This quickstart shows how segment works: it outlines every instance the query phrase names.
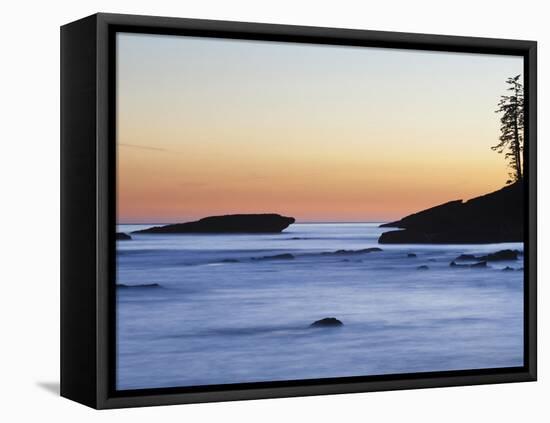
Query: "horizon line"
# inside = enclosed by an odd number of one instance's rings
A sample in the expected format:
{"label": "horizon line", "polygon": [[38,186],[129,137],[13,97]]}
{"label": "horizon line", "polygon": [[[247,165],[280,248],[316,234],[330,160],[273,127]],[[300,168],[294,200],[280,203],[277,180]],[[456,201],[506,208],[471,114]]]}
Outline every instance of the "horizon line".
{"label": "horizon line", "polygon": [[[300,223],[298,224],[338,224],[369,223],[385,223],[392,220],[371,220],[369,221],[296,221],[292,224]],[[168,225],[175,224],[192,222],[191,220],[186,222],[129,222],[131,223],[125,222],[116,222],[117,225]]]}

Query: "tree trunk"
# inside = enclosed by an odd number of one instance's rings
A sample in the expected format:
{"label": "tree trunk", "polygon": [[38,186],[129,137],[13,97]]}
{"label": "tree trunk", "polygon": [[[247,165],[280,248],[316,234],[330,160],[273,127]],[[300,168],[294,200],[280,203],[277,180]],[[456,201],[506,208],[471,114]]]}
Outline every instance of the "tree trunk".
{"label": "tree trunk", "polygon": [[519,90],[516,84],[515,91],[516,97],[516,101],[514,115],[514,144],[513,148],[515,157],[515,164],[516,178],[519,182],[522,178],[521,157],[521,151],[519,135],[519,126],[518,122],[519,114]]}

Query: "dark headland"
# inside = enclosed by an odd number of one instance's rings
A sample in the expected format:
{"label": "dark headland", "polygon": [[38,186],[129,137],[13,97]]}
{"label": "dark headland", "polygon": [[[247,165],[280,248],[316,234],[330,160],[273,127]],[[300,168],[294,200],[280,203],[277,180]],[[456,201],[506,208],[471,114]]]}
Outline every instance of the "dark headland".
{"label": "dark headland", "polygon": [[402,230],[386,232],[381,235],[378,242],[382,244],[427,243],[461,244],[474,243],[523,242],[523,207],[524,199],[523,182],[516,182],[497,191],[464,202],[460,200],[452,201],[405,217],[398,221],[380,225],[386,227],[400,228]]}
{"label": "dark headland", "polygon": [[236,214],[234,215],[212,216],[191,222],[165,225],[146,229],[133,232],[134,233],[155,234],[206,233],[279,233],[296,221],[293,217],[288,217],[277,214]]}

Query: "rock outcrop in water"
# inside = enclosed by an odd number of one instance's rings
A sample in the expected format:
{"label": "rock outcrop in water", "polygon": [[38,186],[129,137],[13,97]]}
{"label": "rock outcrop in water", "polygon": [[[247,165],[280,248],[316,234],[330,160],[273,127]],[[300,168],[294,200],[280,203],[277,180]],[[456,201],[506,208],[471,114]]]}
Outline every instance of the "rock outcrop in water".
{"label": "rock outcrop in water", "polygon": [[504,261],[517,260],[521,252],[517,250],[512,250],[509,249],[505,250],[501,250],[496,252],[481,256],[477,256],[470,254],[462,254],[455,259],[455,261]]}
{"label": "rock outcrop in water", "polygon": [[472,264],[458,264],[454,261],[453,260],[450,264],[450,267],[454,267],[473,268],[485,268],[487,267],[487,263],[486,261],[482,261]]}
{"label": "rock outcrop in water", "polygon": [[469,254],[462,254],[456,258],[455,261],[474,261],[477,259],[475,255]]}
{"label": "rock outcrop in water", "polygon": [[486,195],[474,198],[466,202],[459,200],[449,202],[405,217],[398,221],[381,225],[381,227],[395,227],[403,230],[386,232],[380,236],[379,243],[386,244],[423,243],[446,244],[520,242],[524,240],[523,227],[524,223],[523,216],[524,191],[522,182],[518,182]]}
{"label": "rock outcrop in water", "polygon": [[156,234],[205,233],[217,234],[226,233],[279,233],[296,221],[293,217],[288,217],[277,214],[236,214],[234,215],[211,216],[192,222],[173,224],[145,229],[133,232],[133,233]]}
{"label": "rock outcrop in water", "polygon": [[356,250],[346,250],[344,249],[338,250],[331,252],[322,252],[321,255],[354,255],[367,254],[373,252],[379,252],[384,251],[380,248],[376,247],[370,247],[372,248],[368,248]]}
{"label": "rock outcrop in water", "polygon": [[329,318],[324,318],[320,320],[316,321],[309,326],[311,327],[336,327],[344,325],[341,321],[333,317],[327,317]]}
{"label": "rock outcrop in water", "polygon": [[257,258],[253,258],[253,260],[291,260],[295,259],[294,255],[293,255],[289,253],[284,253],[280,254],[273,255],[267,256],[265,256]]}
{"label": "rock outcrop in water", "polygon": [[132,239],[131,236],[125,233],[119,232],[117,232],[116,235],[116,240],[130,240]]}
{"label": "rock outcrop in water", "polygon": [[479,260],[494,261],[498,261],[517,260],[520,253],[518,250],[514,250],[506,249],[508,250],[503,250],[488,254],[489,255],[482,256],[478,258]]}

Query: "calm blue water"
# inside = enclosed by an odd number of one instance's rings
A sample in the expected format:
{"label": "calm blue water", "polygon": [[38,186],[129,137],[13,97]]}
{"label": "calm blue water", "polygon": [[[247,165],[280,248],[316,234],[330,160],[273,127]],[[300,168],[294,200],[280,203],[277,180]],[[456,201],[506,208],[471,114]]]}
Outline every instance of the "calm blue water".
{"label": "calm blue water", "polygon": [[[501,271],[506,266],[522,268],[522,261],[490,263],[487,269],[451,268],[448,264],[459,254],[492,252],[507,248],[523,250],[523,244],[463,245],[377,245],[377,238],[383,230],[376,224],[294,224],[278,235],[132,235],[133,241],[117,241],[118,269],[117,283],[129,285],[160,283],[158,288],[118,288],[117,294],[117,389],[150,388],[433,371],[519,366],[523,365],[523,271]],[[336,317],[345,324],[339,328],[309,328],[310,323],[325,317]],[[342,249],[357,250],[380,246],[384,251],[365,254],[322,254]],[[295,255],[293,260],[261,259],[283,253]],[[148,226],[120,225],[118,231],[128,232]],[[419,265],[427,265],[429,270],[417,270]],[[407,253],[416,253],[416,258],[408,258]]]}

